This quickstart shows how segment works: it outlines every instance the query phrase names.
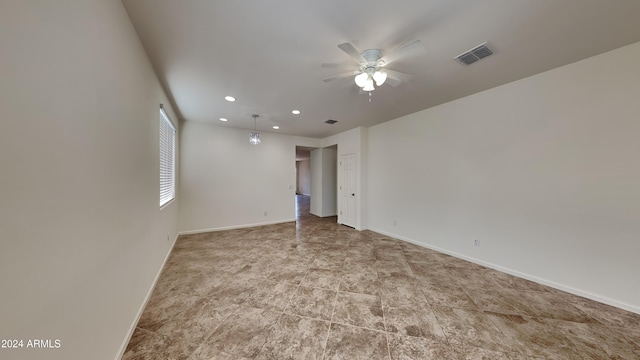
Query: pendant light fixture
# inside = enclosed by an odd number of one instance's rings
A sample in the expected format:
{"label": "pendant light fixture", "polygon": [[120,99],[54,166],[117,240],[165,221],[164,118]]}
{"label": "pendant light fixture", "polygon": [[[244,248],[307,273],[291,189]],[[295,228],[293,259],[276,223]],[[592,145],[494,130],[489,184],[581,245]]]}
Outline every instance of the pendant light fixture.
{"label": "pendant light fixture", "polygon": [[256,145],[260,144],[261,140],[260,138],[260,134],[256,129],[256,119],[260,116],[256,114],[253,114],[252,116],[254,120],[254,131],[250,134],[250,138],[249,140],[250,144],[255,145]]}

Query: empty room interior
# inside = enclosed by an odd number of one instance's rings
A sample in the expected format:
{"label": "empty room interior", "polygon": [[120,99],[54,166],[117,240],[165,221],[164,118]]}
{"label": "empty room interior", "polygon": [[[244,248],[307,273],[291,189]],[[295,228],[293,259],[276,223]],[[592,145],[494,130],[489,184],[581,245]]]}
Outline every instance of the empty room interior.
{"label": "empty room interior", "polygon": [[8,0],[0,2],[0,156],[1,162],[0,359],[640,359],[640,1],[632,0],[468,0],[330,1],[67,0]]}

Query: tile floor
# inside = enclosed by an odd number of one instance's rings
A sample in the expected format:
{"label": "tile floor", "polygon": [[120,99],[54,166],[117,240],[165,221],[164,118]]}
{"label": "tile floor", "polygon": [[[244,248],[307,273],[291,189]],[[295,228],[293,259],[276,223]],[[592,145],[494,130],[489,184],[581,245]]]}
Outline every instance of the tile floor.
{"label": "tile floor", "polygon": [[298,222],[185,236],[179,238],[122,359],[296,359],[493,359],[640,359],[640,315],[597,303],[369,231],[360,232],[337,224],[335,217],[323,219],[308,215],[308,197],[298,196],[299,214]]}

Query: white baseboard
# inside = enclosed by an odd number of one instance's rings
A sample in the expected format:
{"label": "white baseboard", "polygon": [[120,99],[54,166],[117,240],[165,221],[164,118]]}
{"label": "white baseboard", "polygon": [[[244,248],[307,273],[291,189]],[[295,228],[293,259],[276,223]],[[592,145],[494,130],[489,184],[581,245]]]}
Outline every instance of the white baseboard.
{"label": "white baseboard", "polygon": [[229,230],[244,228],[255,227],[261,226],[278,224],[283,223],[294,222],[297,220],[294,218],[292,219],[286,219],[267,222],[250,224],[236,225],[221,227],[204,229],[190,230],[181,231],[177,234],[181,235],[185,235],[202,233]]}
{"label": "white baseboard", "polygon": [[434,246],[416,241],[402,236],[377,229],[368,229],[371,231],[388,236],[416,245],[452,256],[500,271],[514,276],[528,280],[589,299],[639,314],[640,314],[640,307],[622,302],[603,296],[595,294],[578,289],[549,280],[541,278],[488,262],[464,255]]}
{"label": "white baseboard", "polygon": [[177,233],[171,245],[171,246],[164,259],[161,267],[156,275],[151,287],[150,288],[141,307],[138,312],[135,320],[131,326],[129,330],[128,334],[125,340],[122,344],[118,353],[115,360],[120,360],[124,354],[126,348],[134,333],[138,323],[150,298],[169,257],[175,245],[179,235]]}
{"label": "white baseboard", "polygon": [[337,213],[334,213],[319,215],[320,214],[310,213],[311,215],[322,218],[337,216]]}

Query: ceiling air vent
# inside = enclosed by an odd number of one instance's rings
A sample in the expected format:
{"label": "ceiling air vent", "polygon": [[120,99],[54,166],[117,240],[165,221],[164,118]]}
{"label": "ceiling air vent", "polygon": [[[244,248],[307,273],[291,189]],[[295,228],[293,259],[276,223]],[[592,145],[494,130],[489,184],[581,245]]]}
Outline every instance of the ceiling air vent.
{"label": "ceiling air vent", "polygon": [[481,59],[493,54],[493,51],[488,47],[486,42],[474,48],[455,57],[453,59],[465,65],[469,65]]}
{"label": "ceiling air vent", "polygon": [[325,123],[330,124],[334,124],[338,122],[338,121],[331,119],[329,119],[325,121]]}

